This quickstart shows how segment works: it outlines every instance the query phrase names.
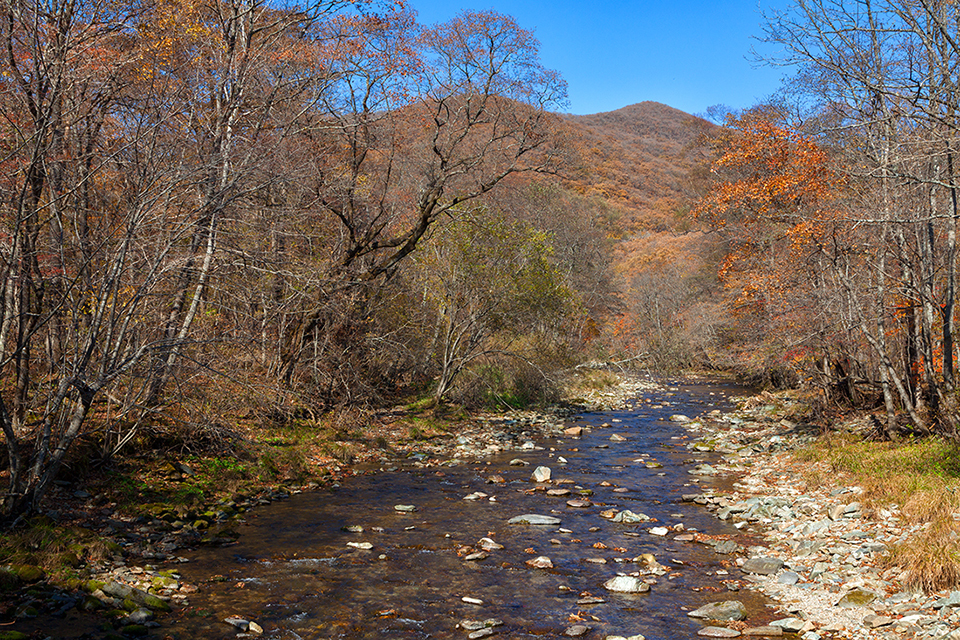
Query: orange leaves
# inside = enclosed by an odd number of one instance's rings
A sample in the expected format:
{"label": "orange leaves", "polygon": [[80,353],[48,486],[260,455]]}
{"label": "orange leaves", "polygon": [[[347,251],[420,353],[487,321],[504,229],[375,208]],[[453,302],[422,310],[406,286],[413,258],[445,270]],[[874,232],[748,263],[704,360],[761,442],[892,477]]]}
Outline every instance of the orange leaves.
{"label": "orange leaves", "polygon": [[760,317],[780,314],[806,285],[802,274],[804,261],[824,244],[836,221],[836,206],[845,186],[845,179],[831,168],[829,154],[813,140],[795,129],[777,124],[761,112],[744,115],[718,140],[716,157],[711,170],[717,180],[707,195],[698,202],[693,213],[714,229],[722,232],[727,241],[727,252],[719,269],[719,277],[732,295],[732,304],[737,313]]}
{"label": "orange leaves", "polygon": [[765,118],[747,116],[737,122],[735,128],[720,138],[718,158],[713,163],[712,172],[721,179],[698,204],[694,214],[719,229],[735,222],[746,224],[775,221],[791,222],[800,216],[822,216],[826,207],[842,188],[843,179],[830,169],[828,155],[814,141],[791,129],[774,124]]}

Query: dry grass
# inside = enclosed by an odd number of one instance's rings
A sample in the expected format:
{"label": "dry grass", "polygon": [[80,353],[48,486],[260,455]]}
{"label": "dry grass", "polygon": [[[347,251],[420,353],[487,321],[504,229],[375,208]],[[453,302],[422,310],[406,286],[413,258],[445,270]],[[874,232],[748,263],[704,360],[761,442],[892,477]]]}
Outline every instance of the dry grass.
{"label": "dry grass", "polygon": [[894,548],[889,559],[892,566],[900,566],[906,573],[908,586],[928,592],[954,588],[960,584],[960,535],[955,523],[938,520],[925,529],[922,534],[912,541]]}
{"label": "dry grass", "polygon": [[[851,434],[832,433],[799,454],[802,460],[826,462],[835,482],[856,484],[864,488],[863,501],[867,507],[874,510],[896,505],[907,523],[926,525],[923,532],[913,540],[893,549],[889,558],[890,565],[904,569],[908,585],[927,591],[960,587],[960,522],[956,519],[960,510],[960,448],[957,444],[936,438],[895,442],[866,442]],[[819,471],[812,471],[806,482],[820,485],[827,478],[822,467]]]}

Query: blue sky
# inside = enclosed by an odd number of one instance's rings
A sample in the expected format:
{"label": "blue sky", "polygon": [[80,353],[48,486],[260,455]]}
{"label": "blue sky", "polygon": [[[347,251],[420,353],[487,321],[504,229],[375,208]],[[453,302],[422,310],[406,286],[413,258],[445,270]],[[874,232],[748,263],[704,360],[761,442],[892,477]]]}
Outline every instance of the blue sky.
{"label": "blue sky", "polygon": [[495,10],[515,17],[522,27],[533,30],[541,44],[541,58],[545,66],[559,71],[569,84],[570,113],[587,114],[613,110],[649,99],[692,113],[701,113],[710,105],[723,104],[733,108],[748,108],[776,91],[784,70],[752,63],[751,48],[763,49],[763,45],[752,38],[763,34],[761,9],[784,8],[789,0],[575,0],[408,0],[410,6],[418,12],[420,23],[431,24],[448,20],[464,10]]}

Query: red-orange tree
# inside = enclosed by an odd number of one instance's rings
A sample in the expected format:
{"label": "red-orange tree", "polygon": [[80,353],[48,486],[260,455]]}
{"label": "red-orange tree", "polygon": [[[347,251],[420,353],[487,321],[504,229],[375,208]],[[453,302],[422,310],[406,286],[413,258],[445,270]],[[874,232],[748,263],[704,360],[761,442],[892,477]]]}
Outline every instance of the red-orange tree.
{"label": "red-orange tree", "polygon": [[[728,302],[735,320],[734,343],[742,340],[754,359],[764,353],[755,349],[766,341],[769,353],[784,355],[783,345],[791,345],[788,364],[795,368],[799,354],[810,354],[815,342],[822,348],[827,327],[821,310],[830,294],[824,286],[823,247],[836,239],[837,200],[844,190],[845,179],[832,168],[829,154],[813,139],[796,128],[779,123],[772,109],[756,109],[728,122],[728,129],[717,138],[712,172],[717,180],[709,191],[697,204],[693,214],[722,238],[723,248],[718,276],[729,295]],[[774,364],[766,356],[760,366]]]}

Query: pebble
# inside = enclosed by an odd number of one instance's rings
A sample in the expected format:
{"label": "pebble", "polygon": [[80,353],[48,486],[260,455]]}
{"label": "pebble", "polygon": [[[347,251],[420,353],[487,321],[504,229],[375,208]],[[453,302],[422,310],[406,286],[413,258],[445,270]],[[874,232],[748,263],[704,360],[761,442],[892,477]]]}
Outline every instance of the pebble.
{"label": "pebble", "polygon": [[417,507],[414,505],[409,505],[399,504],[394,506],[394,510],[398,512],[407,513],[417,512]]}

